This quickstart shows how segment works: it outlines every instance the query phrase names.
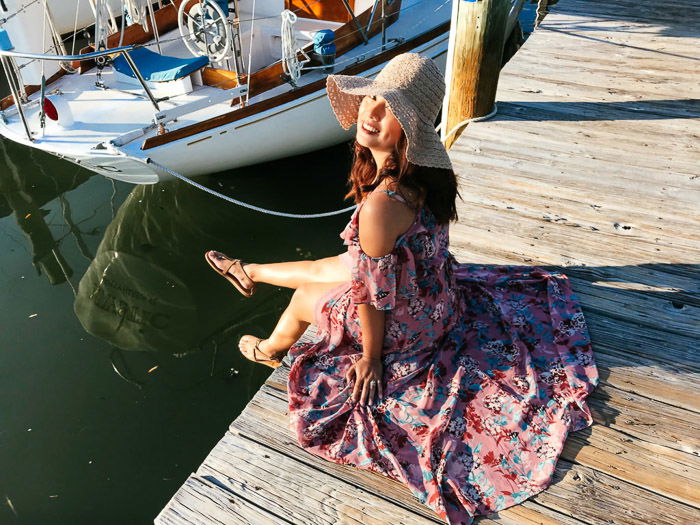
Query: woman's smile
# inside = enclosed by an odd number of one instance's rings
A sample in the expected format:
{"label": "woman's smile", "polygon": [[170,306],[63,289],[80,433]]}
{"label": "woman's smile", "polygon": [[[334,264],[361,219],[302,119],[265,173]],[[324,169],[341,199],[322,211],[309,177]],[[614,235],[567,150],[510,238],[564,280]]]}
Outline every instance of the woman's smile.
{"label": "woman's smile", "polygon": [[376,128],[377,127],[370,124],[369,124],[365,121],[363,121],[361,127],[362,130],[368,134],[373,135],[374,135],[378,134],[380,130]]}

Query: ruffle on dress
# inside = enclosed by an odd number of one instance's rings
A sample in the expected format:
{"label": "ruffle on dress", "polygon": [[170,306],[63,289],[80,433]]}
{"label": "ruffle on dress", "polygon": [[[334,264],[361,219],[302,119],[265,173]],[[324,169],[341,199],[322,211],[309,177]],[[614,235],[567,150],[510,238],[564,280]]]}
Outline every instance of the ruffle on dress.
{"label": "ruffle on dress", "polygon": [[[358,226],[359,212],[354,214],[348,226],[340,235],[348,247],[347,253],[343,255],[345,261],[352,261],[351,272],[351,299],[356,304],[370,304],[379,310],[394,310],[398,301],[416,296],[419,291],[418,273],[416,256],[406,240],[409,236],[426,238],[426,245],[432,246],[432,237],[424,225],[419,213],[411,227],[399,238],[391,252],[381,257],[372,257],[366,254],[360,246]],[[437,251],[434,247],[425,251],[426,260]]]}

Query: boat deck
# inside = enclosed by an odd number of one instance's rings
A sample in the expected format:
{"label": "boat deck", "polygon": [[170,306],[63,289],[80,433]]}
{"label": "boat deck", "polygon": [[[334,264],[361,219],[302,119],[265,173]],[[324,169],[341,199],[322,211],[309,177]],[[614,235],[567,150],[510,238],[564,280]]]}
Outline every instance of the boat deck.
{"label": "boat deck", "polygon": [[[483,264],[531,264],[566,272],[580,298],[589,325],[602,381],[589,399],[596,424],[569,436],[550,487],[522,504],[480,519],[482,524],[700,524],[700,366],[696,359],[700,334],[700,228],[697,221],[700,198],[700,55],[700,36],[695,25],[700,16],[700,6],[691,0],[681,0],[671,6],[646,0],[561,0],[502,72],[498,94],[498,115],[489,121],[470,124],[449,152],[461,182],[460,222],[451,229],[452,249],[460,261]],[[294,523],[415,524],[442,523],[402,486],[377,475],[329,463],[301,449],[287,427],[286,366],[275,371],[194,474],[189,477],[156,519],[159,524],[202,523]]]}

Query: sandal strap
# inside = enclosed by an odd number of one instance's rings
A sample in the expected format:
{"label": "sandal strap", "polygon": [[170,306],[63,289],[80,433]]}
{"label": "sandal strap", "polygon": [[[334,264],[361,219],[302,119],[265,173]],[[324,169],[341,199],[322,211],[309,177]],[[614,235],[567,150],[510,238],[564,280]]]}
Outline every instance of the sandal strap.
{"label": "sandal strap", "polygon": [[238,262],[239,262],[239,259],[229,259],[230,263],[228,265],[225,269],[221,270],[223,275],[224,275],[228,274],[230,269]]}
{"label": "sandal strap", "polygon": [[[255,362],[272,361],[274,362],[281,361],[281,359],[274,358],[268,355],[263,353],[262,351],[259,347],[259,344],[265,339],[259,339],[255,344],[253,348],[253,355]],[[257,352],[260,352],[264,357],[265,355],[265,359],[258,359],[257,354]]]}
{"label": "sandal strap", "polygon": [[[229,274],[236,279],[239,283],[241,287],[248,291],[254,290],[255,284],[245,271],[243,267],[243,261],[239,259],[231,259],[226,256],[229,262],[228,266],[225,267],[225,269],[221,270],[223,276]],[[241,271],[242,275],[248,282],[244,282],[242,278],[237,275],[230,273],[231,268],[238,265]]]}

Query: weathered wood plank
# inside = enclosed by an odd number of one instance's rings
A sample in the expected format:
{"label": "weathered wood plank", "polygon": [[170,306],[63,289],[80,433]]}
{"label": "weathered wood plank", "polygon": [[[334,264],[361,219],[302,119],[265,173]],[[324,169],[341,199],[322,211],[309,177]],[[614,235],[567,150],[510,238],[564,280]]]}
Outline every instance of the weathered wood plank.
{"label": "weathered wood plank", "polygon": [[700,523],[700,511],[696,509],[665,498],[653,492],[644,490],[594,469],[560,460],[557,465],[552,484],[548,489],[536,496],[535,500],[544,505],[574,517],[592,525],[640,525],[644,524],[665,525],[677,525],[681,523]]}
{"label": "weathered wood plank", "polygon": [[700,492],[697,487],[700,476],[700,459],[696,456],[688,454],[640,440],[634,440],[619,431],[600,425],[595,425],[587,429],[569,434],[561,458],[587,466],[669,498],[696,507],[700,507]]}
{"label": "weathered wood plank", "polygon": [[323,524],[347,523],[357,525],[388,525],[398,523],[409,525],[422,525],[436,522],[420,516],[403,507],[312,467],[307,463],[297,460],[298,456],[307,453],[299,448],[292,456],[258,443],[256,438],[250,439],[243,434],[228,432],[196,473],[200,476],[212,476],[256,506],[265,508],[277,515],[283,516],[292,523]]}
{"label": "weathered wood plank", "polygon": [[631,392],[625,392],[605,384],[601,384],[593,392],[588,401],[595,422],[625,433],[631,437],[697,456],[700,456],[700,421],[696,414],[658,401],[640,396]]}
{"label": "weathered wood plank", "polygon": [[237,494],[225,489],[206,479],[192,475],[185,482],[168,504],[154,520],[157,525],[288,525],[292,522],[268,512],[265,508],[252,505]]}

